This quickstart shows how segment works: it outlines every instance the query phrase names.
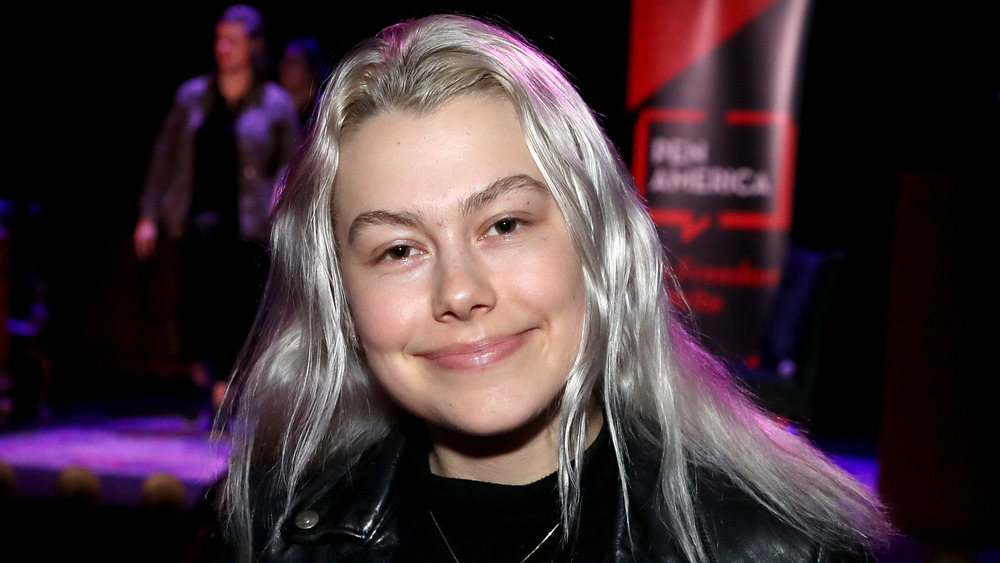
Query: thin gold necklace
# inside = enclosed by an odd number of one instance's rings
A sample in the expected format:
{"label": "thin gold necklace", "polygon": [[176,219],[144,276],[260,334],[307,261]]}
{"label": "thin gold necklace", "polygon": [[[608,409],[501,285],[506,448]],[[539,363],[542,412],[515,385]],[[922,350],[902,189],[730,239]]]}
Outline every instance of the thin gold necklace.
{"label": "thin gold necklace", "polygon": [[[445,544],[455,563],[460,563],[460,562],[437,521],[432,511],[429,511],[432,521]],[[550,530],[537,546],[528,553],[519,563],[524,563],[542,547],[546,542],[555,532],[560,527],[558,521],[555,526]]]}

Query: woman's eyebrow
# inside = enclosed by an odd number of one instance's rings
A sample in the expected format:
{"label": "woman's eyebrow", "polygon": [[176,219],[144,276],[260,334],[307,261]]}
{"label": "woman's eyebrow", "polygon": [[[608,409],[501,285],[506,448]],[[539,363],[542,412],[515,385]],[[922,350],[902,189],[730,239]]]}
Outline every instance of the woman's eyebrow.
{"label": "woman's eyebrow", "polygon": [[[496,180],[483,189],[470,195],[463,199],[460,205],[461,213],[466,216],[470,215],[488,205],[500,197],[516,191],[529,191],[546,195],[550,194],[548,188],[539,181],[526,174],[517,174]],[[416,227],[424,223],[424,218],[421,213],[413,211],[372,210],[361,213],[351,222],[347,239],[349,244],[354,242],[361,232],[372,226],[379,225],[400,225],[412,227]]]}
{"label": "woman's eyebrow", "polygon": [[526,174],[519,174],[498,179],[482,190],[472,194],[465,198],[461,206],[462,215],[470,215],[483,208],[502,196],[517,191],[531,191],[546,195],[550,194],[548,188],[539,181]]}
{"label": "woman's eyebrow", "polygon": [[359,234],[367,228],[376,225],[402,225],[411,227],[415,227],[423,223],[423,219],[420,213],[405,211],[398,212],[383,210],[374,210],[362,213],[355,218],[352,222],[348,232],[348,244],[353,243]]}

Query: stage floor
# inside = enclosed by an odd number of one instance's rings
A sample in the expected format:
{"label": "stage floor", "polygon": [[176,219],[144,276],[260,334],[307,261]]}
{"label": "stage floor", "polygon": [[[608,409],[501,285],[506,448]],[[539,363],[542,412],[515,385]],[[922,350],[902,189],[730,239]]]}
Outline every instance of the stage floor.
{"label": "stage floor", "polygon": [[[69,467],[82,466],[96,474],[102,483],[98,504],[117,506],[142,506],[142,483],[151,475],[162,473],[173,475],[185,485],[185,508],[192,508],[207,490],[224,472],[230,445],[225,438],[214,437],[206,430],[197,430],[208,426],[204,416],[194,426],[179,414],[168,413],[109,416],[92,413],[86,416],[70,417],[64,421],[0,434],[0,460],[13,467],[16,473],[16,482],[13,493],[16,498],[57,498],[57,476]],[[837,451],[830,454],[842,467],[871,488],[877,488],[878,464],[873,452]]]}
{"label": "stage floor", "polygon": [[204,416],[198,423],[193,424],[180,415],[168,413],[124,416],[103,416],[92,414],[0,434],[0,460],[15,470],[15,482],[12,493],[15,498],[51,499],[58,496],[57,482],[60,474],[69,467],[84,467],[99,477],[100,491],[95,503],[110,506],[138,507],[143,505],[142,486],[151,475],[165,473],[177,478],[185,487],[184,509],[189,509],[196,505],[206,491],[224,472],[230,445],[225,438],[213,438],[207,430],[198,430],[207,426]]}

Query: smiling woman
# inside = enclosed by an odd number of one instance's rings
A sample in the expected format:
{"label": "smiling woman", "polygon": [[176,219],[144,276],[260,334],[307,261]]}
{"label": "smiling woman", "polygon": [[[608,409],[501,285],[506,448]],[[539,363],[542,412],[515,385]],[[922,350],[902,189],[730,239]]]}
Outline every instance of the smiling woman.
{"label": "smiling woman", "polygon": [[514,108],[507,99],[469,95],[456,98],[423,117],[395,109],[371,119],[342,141],[342,159],[334,194],[335,235],[339,244],[344,285],[364,358],[381,385],[399,405],[426,422],[436,445],[443,434],[475,435],[486,441],[530,425],[549,430],[532,434],[517,452],[507,452],[482,475],[483,464],[449,448],[434,447],[430,465],[444,475],[527,484],[556,470],[558,414],[552,407],[578,352],[585,307],[583,272],[560,212],[526,144]]}
{"label": "smiling woman", "polygon": [[513,33],[463,16],[435,16],[391,26],[344,57],[318,107],[316,127],[292,171],[274,217],[272,270],[262,307],[230,395],[234,449],[223,497],[231,547],[245,561],[838,561],[863,559],[890,530],[873,495],[745,397],[722,367],[688,336],[667,297],[670,280],[656,233],[626,169],[580,97],[552,62]]}

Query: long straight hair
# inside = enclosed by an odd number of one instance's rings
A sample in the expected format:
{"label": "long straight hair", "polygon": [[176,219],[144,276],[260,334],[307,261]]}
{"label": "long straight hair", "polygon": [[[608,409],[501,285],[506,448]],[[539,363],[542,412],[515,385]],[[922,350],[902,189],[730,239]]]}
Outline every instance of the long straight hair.
{"label": "long straight hair", "polygon": [[[622,483],[627,484],[628,444],[661,452],[660,490],[662,517],[690,561],[707,560],[695,515],[692,467],[707,467],[723,473],[779,517],[824,545],[857,547],[890,531],[876,498],[802,438],[789,432],[747,398],[726,369],[690,337],[667,295],[673,283],[659,239],[628,170],[587,106],[556,64],[515,33],[475,19],[445,14],[391,25],[344,57],[326,87],[308,143],[295,163],[275,213],[272,234],[272,267],[260,312],[237,369],[230,401],[233,438],[230,471],[223,497],[230,531],[245,560],[252,554],[251,526],[267,526],[285,513],[304,474],[318,464],[346,468],[391,431],[399,414],[373,381],[354,344],[354,329],[340,272],[332,209],[342,139],[375,115],[392,110],[426,115],[459,95],[501,96],[514,104],[528,147],[563,215],[583,269],[587,306],[580,348],[561,395],[558,477],[565,542],[570,538],[580,512],[580,469],[586,441],[587,408],[595,399],[602,405]],[[255,509],[251,500],[250,469],[257,465],[271,467],[266,491],[253,491],[254,499],[270,498],[277,506]]]}

